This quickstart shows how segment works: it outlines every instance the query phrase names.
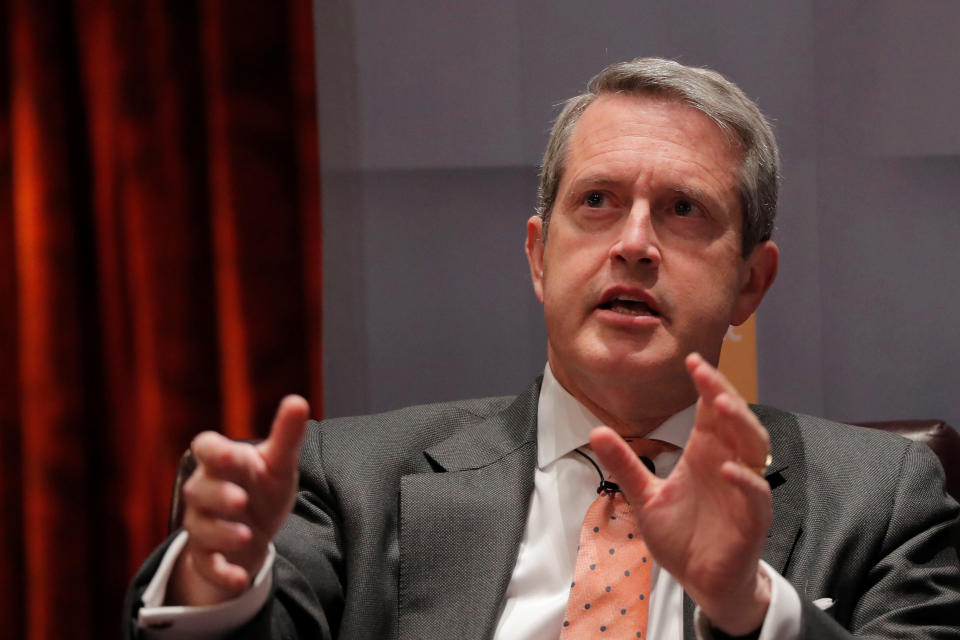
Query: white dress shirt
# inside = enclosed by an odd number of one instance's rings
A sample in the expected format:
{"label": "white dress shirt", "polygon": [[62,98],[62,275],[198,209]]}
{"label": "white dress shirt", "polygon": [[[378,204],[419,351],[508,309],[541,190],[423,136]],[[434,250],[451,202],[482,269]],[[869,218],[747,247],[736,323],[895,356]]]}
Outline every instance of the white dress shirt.
{"label": "white dress shirt", "polygon": [[[495,640],[558,640],[575,567],[581,526],[587,510],[595,498],[600,479],[595,468],[575,450],[588,444],[589,432],[602,423],[557,382],[547,364],[538,404],[538,459],[527,523],[494,635]],[[144,607],[139,610],[140,627],[146,627],[148,639],[216,638],[251,620],[267,599],[270,587],[274,549],[249,590],[236,599],[211,607],[162,607],[167,582],[174,563],[187,538],[184,532],[167,552],[144,594]],[[674,578],[653,561],[647,637],[662,640],[683,640],[683,590]],[[799,636],[801,609],[799,597],[791,585],[765,563],[760,564],[771,578],[772,596],[759,640],[794,640]],[[671,443],[682,449],[693,427],[695,411],[695,404],[671,417],[646,437]],[[661,453],[654,460],[657,476],[664,477],[671,472],[682,452],[678,450]],[[708,621],[697,612],[695,625],[698,639],[709,640]]]}
{"label": "white dress shirt", "polygon": [[[494,636],[495,640],[557,640],[565,613],[575,566],[582,523],[589,507],[596,498],[600,478],[594,466],[574,450],[588,445],[590,431],[603,423],[560,385],[546,366],[538,406],[538,458],[530,509],[516,564],[505,595],[504,605]],[[683,640],[683,591],[678,582],[655,561],[652,565],[652,581],[646,637],[660,640]],[[760,636],[761,640],[793,640],[799,636],[801,608],[799,597],[791,585],[765,563],[760,563],[771,578],[772,592],[771,602]],[[692,405],[673,416],[644,437],[674,444],[679,449],[662,453],[653,459],[657,476],[665,477],[672,471],[693,428],[696,406]],[[709,639],[709,623],[697,610],[696,622],[697,638]],[[585,451],[598,464],[597,456]]]}

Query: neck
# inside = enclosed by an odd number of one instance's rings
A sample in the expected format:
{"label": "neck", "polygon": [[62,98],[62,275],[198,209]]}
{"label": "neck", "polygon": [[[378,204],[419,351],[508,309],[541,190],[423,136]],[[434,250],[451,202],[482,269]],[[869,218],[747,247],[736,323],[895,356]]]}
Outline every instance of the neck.
{"label": "neck", "polygon": [[554,358],[548,358],[552,373],[559,384],[607,426],[613,429],[622,436],[643,437],[658,427],[673,415],[694,403],[697,395],[690,379],[684,374],[679,378],[675,376],[666,381],[645,378],[624,381],[622,377],[615,376],[594,378],[587,375],[572,375],[570,371],[556,363]]}

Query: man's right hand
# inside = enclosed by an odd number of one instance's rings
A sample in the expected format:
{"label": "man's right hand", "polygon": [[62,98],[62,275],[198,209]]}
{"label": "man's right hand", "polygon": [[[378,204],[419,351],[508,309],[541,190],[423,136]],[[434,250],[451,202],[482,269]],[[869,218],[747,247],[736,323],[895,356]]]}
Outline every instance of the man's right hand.
{"label": "man's right hand", "polygon": [[244,591],[265,562],[269,544],[292,509],[297,488],[299,452],[310,412],[306,399],[292,394],[281,401],[268,438],[257,445],[233,441],[213,431],[203,432],[194,439],[191,448],[197,462],[197,468],[183,487],[185,508],[183,526],[190,538],[173,569],[164,605],[209,605],[232,599]]}

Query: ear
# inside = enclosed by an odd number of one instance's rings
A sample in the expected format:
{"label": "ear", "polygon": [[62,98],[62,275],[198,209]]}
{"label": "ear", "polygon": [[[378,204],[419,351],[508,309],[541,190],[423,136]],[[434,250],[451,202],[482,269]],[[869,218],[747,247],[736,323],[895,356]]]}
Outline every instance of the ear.
{"label": "ear", "polygon": [[525,250],[531,274],[534,291],[539,301],[543,304],[543,264],[544,252],[543,221],[539,216],[535,215],[527,219],[527,235],[525,245]]}
{"label": "ear", "polygon": [[773,241],[765,241],[756,245],[744,262],[741,286],[734,309],[731,324],[738,326],[744,323],[754,312],[760,304],[765,294],[774,281],[777,274],[779,262],[779,249]]}

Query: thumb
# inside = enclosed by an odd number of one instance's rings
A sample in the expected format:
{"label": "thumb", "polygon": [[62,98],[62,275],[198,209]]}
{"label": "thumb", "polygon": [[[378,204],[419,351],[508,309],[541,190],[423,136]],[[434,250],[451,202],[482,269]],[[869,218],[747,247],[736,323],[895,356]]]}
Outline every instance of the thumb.
{"label": "thumb", "polygon": [[309,413],[309,405],[305,399],[297,395],[288,395],[281,400],[267,439],[258,446],[259,450],[271,472],[277,474],[296,467]]}
{"label": "thumb", "polygon": [[630,503],[638,506],[644,504],[654,493],[661,480],[648,470],[631,447],[612,429],[605,426],[594,428],[590,435],[590,444],[600,461],[612,476],[613,480],[622,490]]}

